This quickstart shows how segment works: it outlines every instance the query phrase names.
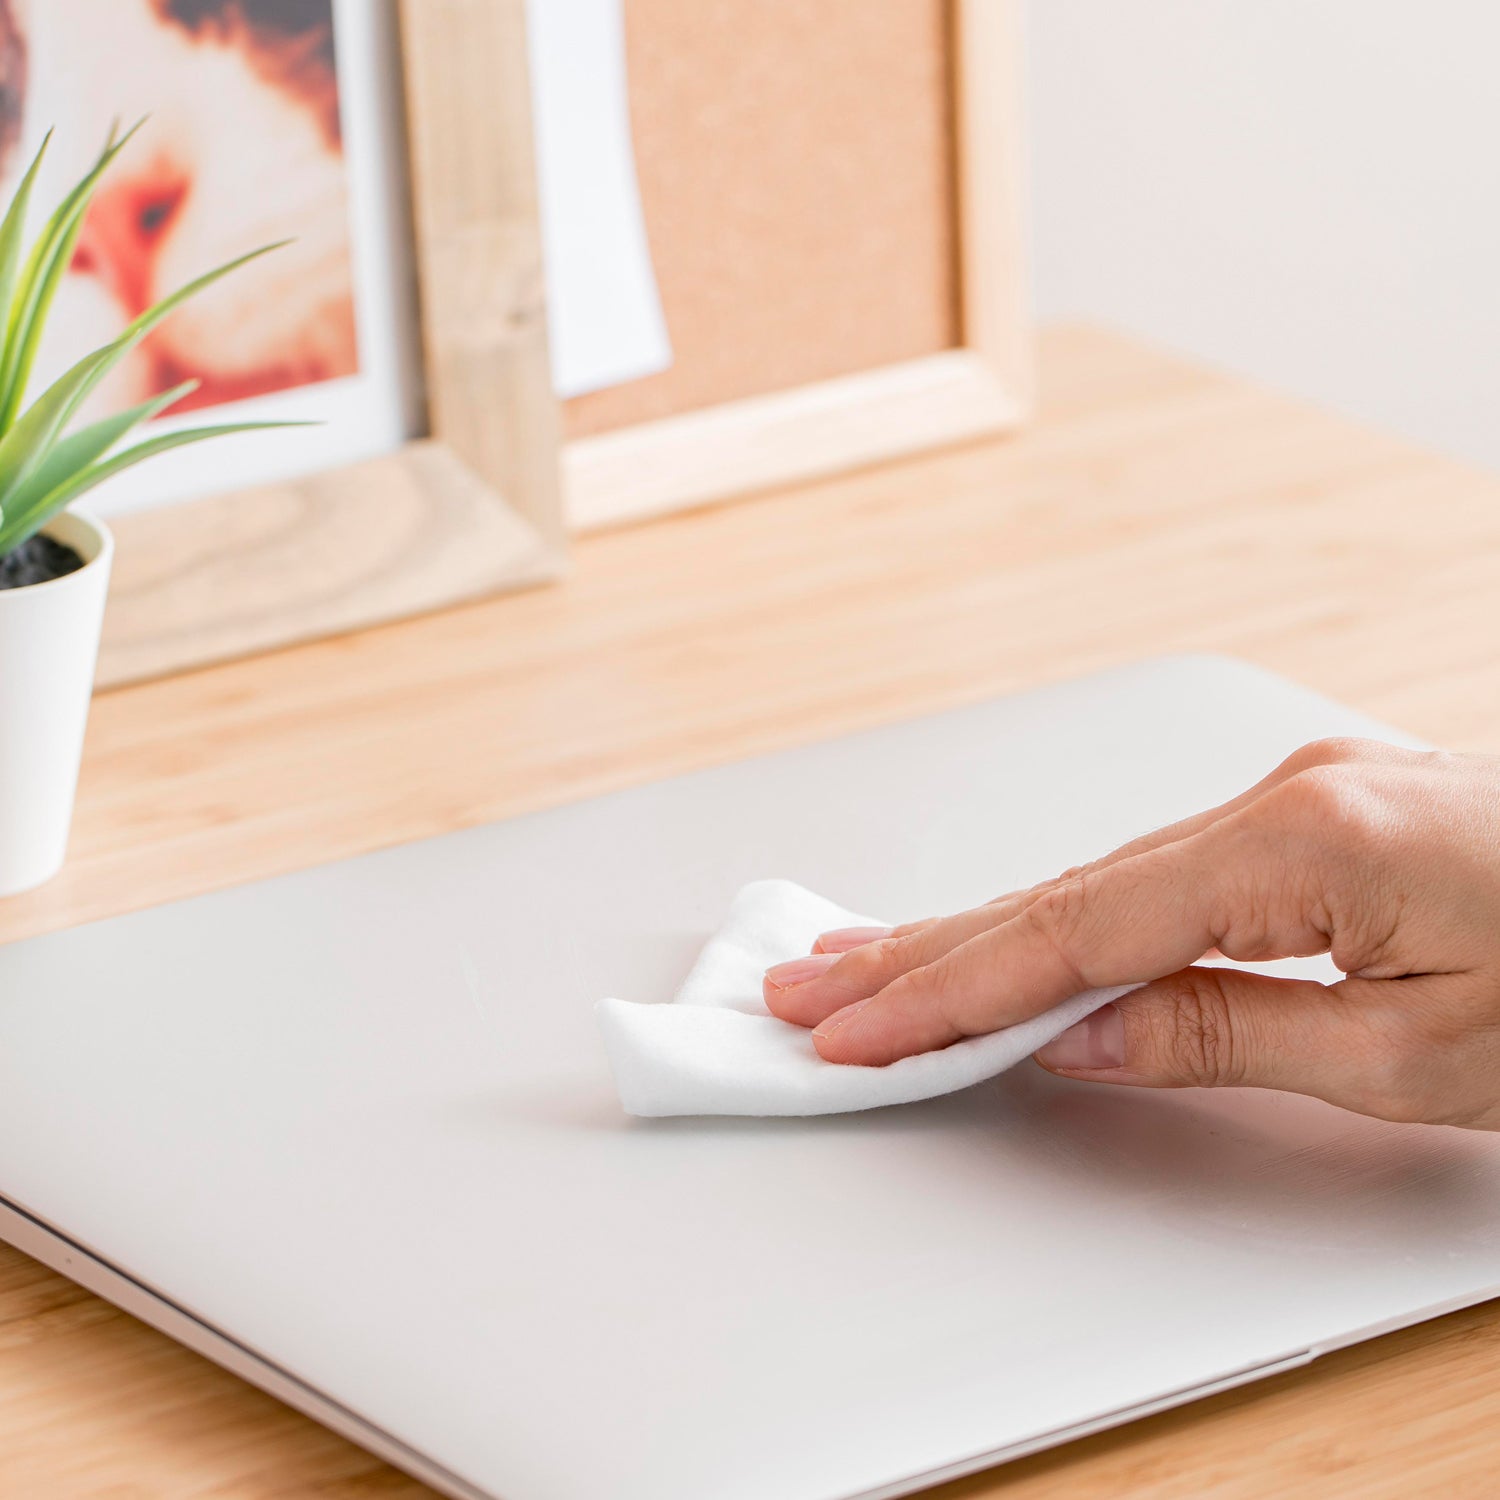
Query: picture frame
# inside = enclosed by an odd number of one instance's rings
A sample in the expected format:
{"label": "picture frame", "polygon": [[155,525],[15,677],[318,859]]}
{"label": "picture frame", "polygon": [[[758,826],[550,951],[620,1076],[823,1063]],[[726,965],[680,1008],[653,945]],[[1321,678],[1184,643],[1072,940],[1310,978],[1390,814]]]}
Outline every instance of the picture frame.
{"label": "picture frame", "polygon": [[426,435],[382,456],[294,479],[114,518],[117,558],[96,679],[107,688],[404,617],[556,578],[565,565],[566,531],[558,479],[559,415],[550,380],[527,64],[524,0],[399,0],[400,44],[421,332]]}
{"label": "picture frame", "polygon": [[906,361],[567,440],[562,449],[563,489],[570,528],[587,533],[1010,430],[1026,420],[1034,401],[1022,222],[1024,190],[1021,144],[1021,9],[1019,0],[949,0],[960,330],[956,346]]}

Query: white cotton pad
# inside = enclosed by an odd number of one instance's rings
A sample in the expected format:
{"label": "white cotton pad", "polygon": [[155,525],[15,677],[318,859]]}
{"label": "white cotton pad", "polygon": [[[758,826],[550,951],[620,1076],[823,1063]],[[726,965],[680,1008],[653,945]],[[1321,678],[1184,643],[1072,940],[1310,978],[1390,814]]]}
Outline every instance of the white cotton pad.
{"label": "white cotton pad", "polygon": [[723,927],[708,941],[672,1003],[634,1003],[612,998],[599,1001],[596,1012],[624,1110],[636,1116],[705,1115],[791,1116],[846,1112],[917,1101],[960,1090],[1009,1069],[1086,1015],[1135,988],[1134,984],[1084,992],[1023,1023],[877,1068],[829,1063],[816,1053],[810,1030],[771,1016],[762,999],[762,977],[770,965],[808,953],[818,934],[838,927],[883,925],[845,909],[787,880],[765,880],[746,885],[736,896]]}

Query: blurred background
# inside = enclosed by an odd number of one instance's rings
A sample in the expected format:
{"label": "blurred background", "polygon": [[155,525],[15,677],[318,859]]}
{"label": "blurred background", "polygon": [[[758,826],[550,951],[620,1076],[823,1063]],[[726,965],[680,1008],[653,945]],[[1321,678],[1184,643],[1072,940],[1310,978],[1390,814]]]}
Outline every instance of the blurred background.
{"label": "blurred background", "polygon": [[1500,469],[1500,90],[1500,6],[1481,0],[1154,0],[1033,0],[1028,9],[1034,268],[1040,317],[1103,319],[1471,462]]}

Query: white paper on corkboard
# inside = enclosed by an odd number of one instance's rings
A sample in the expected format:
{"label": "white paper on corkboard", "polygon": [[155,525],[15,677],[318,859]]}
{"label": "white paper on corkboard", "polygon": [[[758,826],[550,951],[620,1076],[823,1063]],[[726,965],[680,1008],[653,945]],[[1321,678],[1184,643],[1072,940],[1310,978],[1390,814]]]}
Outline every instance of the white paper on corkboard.
{"label": "white paper on corkboard", "polygon": [[648,244],[635,169],[625,52],[623,0],[529,0],[528,25],[539,192],[547,280],[554,389],[561,398],[573,397],[668,368],[672,355]]}

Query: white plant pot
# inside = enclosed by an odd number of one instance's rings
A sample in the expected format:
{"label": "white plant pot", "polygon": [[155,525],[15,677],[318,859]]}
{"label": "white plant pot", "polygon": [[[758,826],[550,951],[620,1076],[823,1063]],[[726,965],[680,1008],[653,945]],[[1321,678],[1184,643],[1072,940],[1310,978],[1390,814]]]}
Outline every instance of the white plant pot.
{"label": "white plant pot", "polygon": [[0,591],[0,898],[43,884],[61,869],[66,851],[113,552],[113,536],[100,521],[67,511],[43,528],[54,539],[77,550],[86,565],[73,573],[44,583]]}

